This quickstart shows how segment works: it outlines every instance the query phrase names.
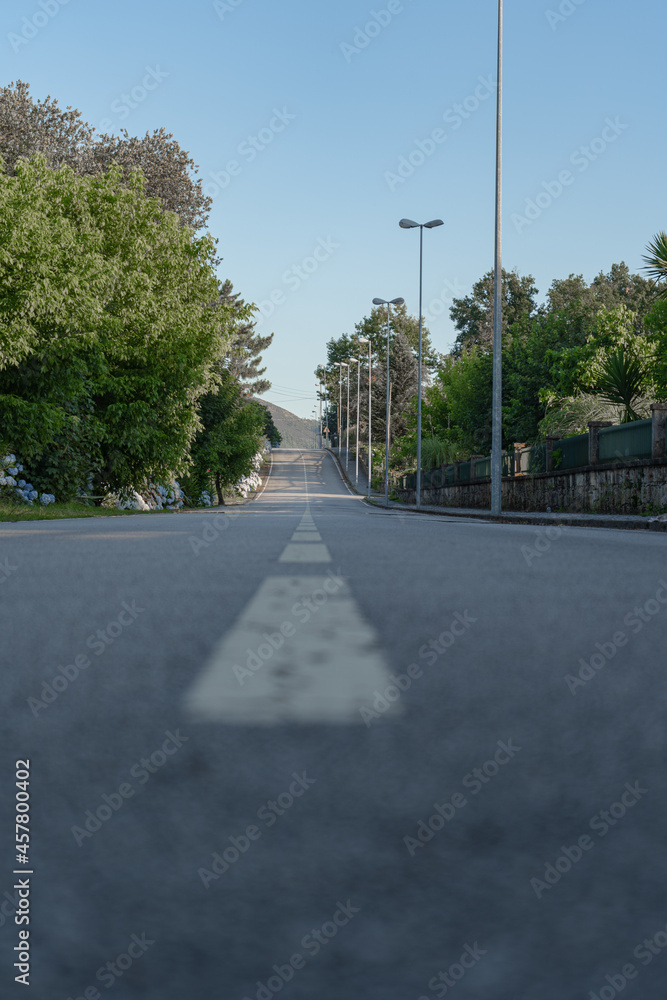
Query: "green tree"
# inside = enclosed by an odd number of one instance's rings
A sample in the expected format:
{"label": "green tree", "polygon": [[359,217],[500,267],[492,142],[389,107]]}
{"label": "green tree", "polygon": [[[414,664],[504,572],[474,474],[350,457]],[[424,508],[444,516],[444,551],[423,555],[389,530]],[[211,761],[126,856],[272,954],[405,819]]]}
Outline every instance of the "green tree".
{"label": "green tree", "polygon": [[[354,357],[361,360],[361,393],[362,401],[359,425],[361,438],[367,431],[368,367],[368,345],[358,343],[362,336],[371,340],[372,374],[373,421],[380,420],[383,430],[385,426],[385,401],[387,325],[387,307],[374,307],[369,315],[355,325],[355,335],[343,334],[338,338],[332,338],[327,345],[327,365],[316,369],[315,375],[325,386],[329,402],[328,425],[332,434],[336,434],[340,376],[338,362],[349,362]],[[403,361],[401,372],[409,363],[408,354],[412,355],[414,366],[414,394],[417,390],[416,383],[419,321],[417,317],[408,314],[405,305],[390,309],[389,333],[390,337],[390,365],[394,365],[393,356],[397,350]],[[428,328],[422,323],[422,385],[429,385],[431,369],[437,364],[438,356],[432,347]],[[356,423],[356,365],[351,363],[355,385],[350,394],[350,425]],[[408,404],[399,394],[396,413],[401,434],[405,429],[403,416]],[[343,405],[345,408],[347,396],[347,369],[343,369]],[[400,348],[393,348],[393,344],[400,344]],[[397,386],[402,380],[402,375],[397,380]]]}
{"label": "green tree", "polygon": [[[490,271],[474,284],[470,295],[460,299],[454,299],[450,311],[450,315],[458,332],[453,352],[457,356],[474,347],[482,351],[491,351],[493,346],[494,289],[495,285],[494,272]],[[502,324],[503,338],[512,324],[527,316],[532,316],[536,308],[537,289],[531,275],[522,277],[515,271],[509,272],[502,270]]]}
{"label": "green tree", "polygon": [[196,230],[206,225],[212,202],[203,192],[201,180],[196,179],[198,168],[190,156],[163,127],[140,138],[130,136],[126,129],[119,135],[96,135],[94,128],[84,121],[79,111],[69,106],[63,111],[56,99],[32,100],[28,84],[20,80],[0,89],[0,154],[7,173],[12,176],[20,159],[42,154],[53,169],[67,164],[80,175],[101,175],[110,165],[118,165],[125,183],[129,183],[132,173],[139,168],[145,177],[146,196],[158,198],[164,210],[176,213],[183,225]]}
{"label": "green tree", "polygon": [[541,391],[541,398],[548,410],[540,424],[541,433],[573,434],[585,432],[589,420],[604,419],[621,422],[648,417],[651,403],[657,396],[656,363],[658,348],[657,341],[643,333],[636,333],[637,315],[622,304],[612,310],[603,309],[596,318],[595,329],[584,345],[574,346],[552,355],[551,386]]}
{"label": "green tree", "polygon": [[260,404],[266,415],[264,422],[263,433],[273,448],[280,445],[282,441],[282,436],[275,424],[270,410],[262,404]]}
{"label": "green tree", "polygon": [[271,388],[271,381],[262,377],[266,371],[266,367],[260,367],[262,360],[261,353],[272,344],[274,333],[262,337],[256,330],[256,325],[252,318],[256,307],[245,302],[238,293],[234,293],[232,283],[227,279],[222,284],[220,290],[220,302],[225,308],[227,318],[226,337],[226,348],[220,365],[228,370],[239,382],[244,392],[250,395],[261,395]]}
{"label": "green tree", "polygon": [[427,390],[423,416],[423,427],[431,436],[445,440],[461,457],[475,453],[488,454],[491,444],[492,414],[492,355],[474,348],[460,357],[446,356],[436,374],[433,386]]}
{"label": "green tree", "polygon": [[125,184],[118,166],[99,176],[78,176],[68,165],[52,170],[44,157],[18,161],[14,177],[0,173],[0,419],[6,437],[22,455],[27,468],[47,468],[60,456],[59,480],[63,494],[72,494],[81,483],[81,470],[88,462],[97,482],[120,488],[181,473],[188,465],[190,444],[198,428],[197,400],[217,382],[213,369],[221,348],[224,310],[216,307],[218,288],[213,266],[215,247],[210,235],[198,239],[155,199],[145,198],[143,177],[137,172]]}
{"label": "green tree", "polygon": [[266,420],[266,408],[257,402],[245,399],[240,386],[231,373],[226,373],[216,391],[207,394],[200,400],[199,411],[201,426],[192,445],[193,468],[184,485],[190,496],[199,496],[202,489],[214,484],[219,504],[224,504],[224,492],[253,470],[253,459],[261,447]]}
{"label": "green tree", "polygon": [[657,234],[652,242],[647,247],[647,253],[643,258],[647,266],[645,270],[656,282],[660,282],[658,294],[662,299],[667,298],[667,233],[662,231]]}

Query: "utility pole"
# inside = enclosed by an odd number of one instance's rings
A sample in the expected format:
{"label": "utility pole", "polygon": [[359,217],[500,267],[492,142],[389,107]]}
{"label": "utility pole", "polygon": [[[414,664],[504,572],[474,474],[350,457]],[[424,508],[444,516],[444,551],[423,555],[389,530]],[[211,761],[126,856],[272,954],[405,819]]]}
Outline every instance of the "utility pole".
{"label": "utility pole", "polygon": [[503,0],[498,0],[498,66],[497,89],[496,170],[495,233],[494,321],[493,332],[493,377],[491,487],[491,512],[497,515],[501,514],[502,500],[502,96],[503,74]]}

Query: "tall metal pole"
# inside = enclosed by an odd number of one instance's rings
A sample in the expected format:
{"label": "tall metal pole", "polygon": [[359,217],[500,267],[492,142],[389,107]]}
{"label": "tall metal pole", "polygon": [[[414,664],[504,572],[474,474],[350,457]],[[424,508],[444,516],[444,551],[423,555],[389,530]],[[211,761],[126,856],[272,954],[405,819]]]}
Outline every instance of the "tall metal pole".
{"label": "tall metal pole", "polygon": [[322,393],[323,385],[320,381],[319,386],[319,390],[318,394],[319,398],[319,413],[320,435],[320,449],[323,449],[323,436],[322,413]]}
{"label": "tall metal pole", "polygon": [[338,454],[340,458],[341,444],[341,419],[342,397],[342,363],[339,361],[339,405],[337,415],[338,437]]}
{"label": "tall metal pole", "polygon": [[386,439],[385,462],[385,503],[388,507],[389,460],[389,437],[390,433],[389,424],[389,410],[390,404],[389,399],[390,385],[389,381],[390,377],[389,358],[389,326],[390,306],[387,302],[387,321],[386,344],[387,359],[386,370]]}
{"label": "tall metal pole", "polygon": [[416,506],[420,507],[421,489],[421,468],[422,464],[421,460],[422,416],[422,285],[423,263],[423,225],[420,225],[420,264],[419,287],[419,333],[418,356],[418,403],[417,426],[417,465],[416,488]]}
{"label": "tall metal pole", "polygon": [[372,445],[371,424],[372,402],[372,394],[371,383],[372,379],[371,366],[372,368],[371,342],[369,337],[368,354],[368,363],[369,367],[368,374],[368,498],[370,502],[371,490],[372,460]]}
{"label": "tall metal pole", "polygon": [[493,392],[492,415],[491,508],[493,514],[500,515],[502,505],[502,93],[503,71],[503,0],[498,1],[498,59],[497,104],[496,169],[495,240],[494,315],[493,344]]}
{"label": "tall metal pole", "polygon": [[358,487],[359,471],[359,436],[360,414],[360,374],[361,358],[359,358],[357,363],[358,367],[357,392],[356,426],[356,437],[355,460],[355,483]]}
{"label": "tall metal pole", "polygon": [[349,464],[349,397],[351,369],[351,365],[348,363],[347,397],[346,418],[346,472]]}

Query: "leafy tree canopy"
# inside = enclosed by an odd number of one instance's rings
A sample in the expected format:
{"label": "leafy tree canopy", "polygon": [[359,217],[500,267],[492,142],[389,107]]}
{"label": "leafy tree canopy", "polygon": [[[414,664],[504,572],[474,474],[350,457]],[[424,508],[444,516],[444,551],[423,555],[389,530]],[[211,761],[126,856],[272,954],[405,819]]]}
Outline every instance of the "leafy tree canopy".
{"label": "leafy tree canopy", "polygon": [[145,195],[159,199],[164,210],[176,213],[183,224],[197,231],[206,225],[212,202],[203,192],[201,180],[194,179],[198,168],[189,155],[163,127],[141,137],[131,137],[125,129],[119,135],[97,135],[94,128],[84,121],[79,111],[69,106],[64,110],[49,94],[44,100],[32,100],[28,84],[20,80],[0,89],[0,153],[7,175],[14,175],[20,159],[42,154],[53,169],[66,165],[81,175],[98,175],[114,164],[119,166],[124,183],[128,183],[134,170],[140,169],[145,177]]}
{"label": "leafy tree canopy", "polygon": [[40,155],[17,162],[14,177],[0,172],[0,419],[7,439],[21,442],[25,463],[47,462],[61,454],[61,492],[71,494],[80,483],[81,467],[88,462],[97,479],[116,487],[136,484],[151,475],[158,479],[186,468],[190,444],[198,426],[197,399],[217,382],[213,368],[221,350],[224,310],[216,307],[218,288],[213,266],[215,251],[211,236],[195,239],[172,212],[164,212],[158,200],[144,197],[144,180],[137,171],[126,184],[117,165],[97,176],[80,176],[67,165],[54,170]]}
{"label": "leafy tree canopy", "polygon": [[[495,286],[494,272],[490,271],[474,284],[471,294],[461,299],[454,299],[449,312],[458,333],[452,354],[458,355],[475,347],[482,351],[491,351],[493,347],[494,290]],[[515,271],[502,271],[502,323],[503,337],[512,324],[526,317],[530,318],[536,310],[537,289],[531,275],[522,277]]]}

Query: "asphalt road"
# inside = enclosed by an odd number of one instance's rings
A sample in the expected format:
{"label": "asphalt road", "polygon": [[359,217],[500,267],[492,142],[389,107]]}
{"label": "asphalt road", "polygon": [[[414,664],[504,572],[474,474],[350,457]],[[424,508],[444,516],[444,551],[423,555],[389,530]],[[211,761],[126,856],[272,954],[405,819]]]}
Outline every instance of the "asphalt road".
{"label": "asphalt road", "polygon": [[[297,1000],[414,1000],[452,995],[459,1000],[663,999],[667,974],[665,751],[667,540],[662,534],[485,523],[372,509],[350,494],[327,453],[278,450],[265,492],[246,506],[215,511],[0,525],[0,601],[2,661],[2,881],[0,888],[0,995],[52,1000],[240,1000],[280,996]],[[30,988],[14,983],[19,927],[15,923],[14,764],[30,760]]]}

